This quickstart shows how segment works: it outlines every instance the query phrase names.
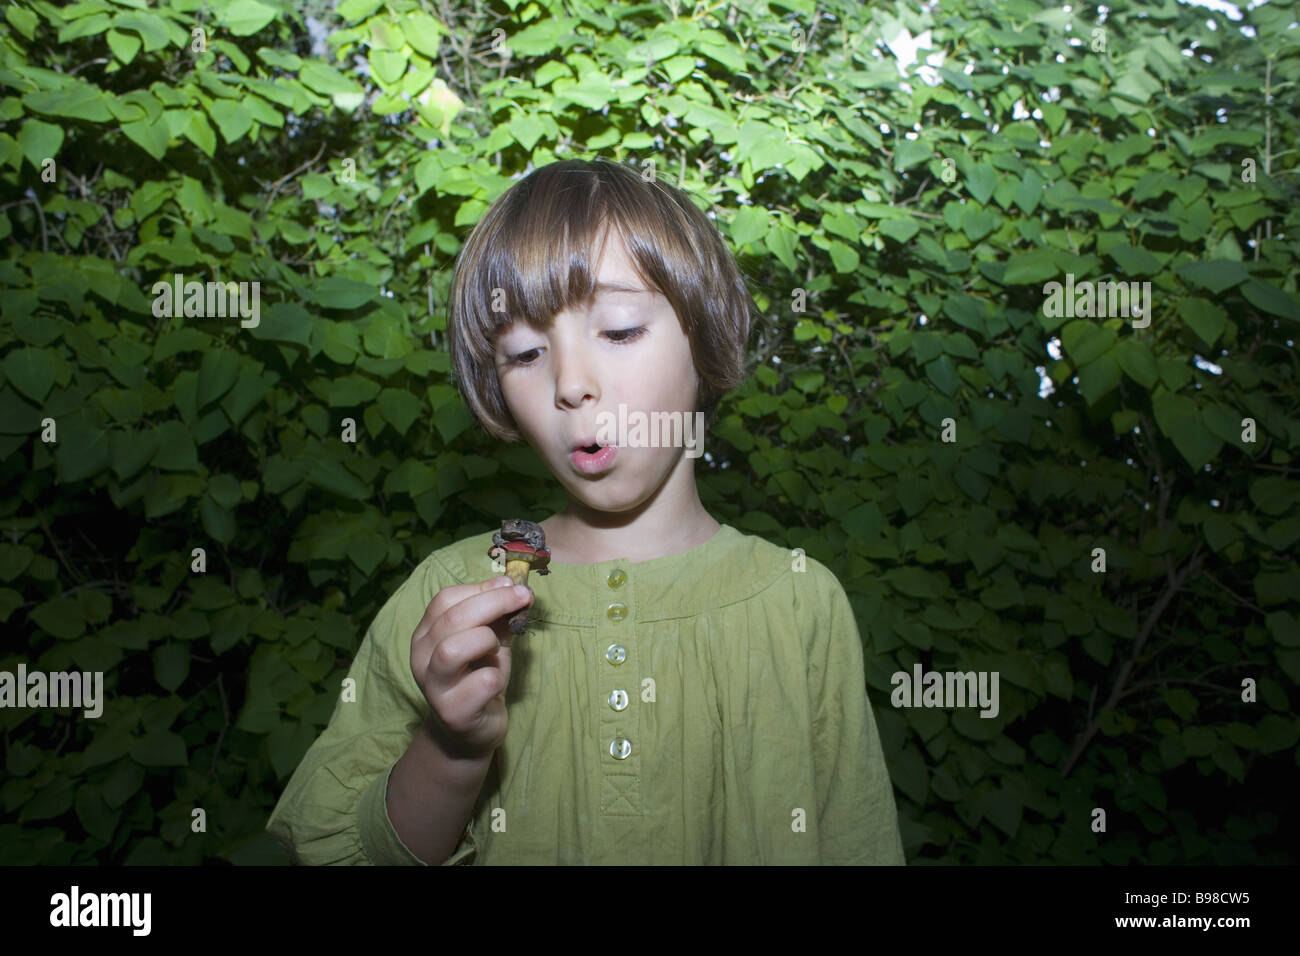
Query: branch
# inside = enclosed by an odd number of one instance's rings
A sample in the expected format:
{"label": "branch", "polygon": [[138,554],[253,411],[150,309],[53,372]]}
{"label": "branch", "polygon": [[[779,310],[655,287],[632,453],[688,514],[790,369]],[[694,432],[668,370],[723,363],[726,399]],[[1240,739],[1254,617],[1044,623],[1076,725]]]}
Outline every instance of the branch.
{"label": "branch", "polygon": [[1141,654],[1142,649],[1164,611],[1187,580],[1199,571],[1203,560],[1202,550],[1203,544],[1199,543],[1188,563],[1178,574],[1173,571],[1171,558],[1166,554],[1166,565],[1171,585],[1165,589],[1151,609],[1137,636],[1132,654],[1125,662],[1106,702],[1102,707],[1095,720],[1091,721],[1073,749],[1062,770],[1062,779],[1068,775],[1100,727],[1101,719],[1105,712],[1112,709],[1123,695],[1124,688]]}

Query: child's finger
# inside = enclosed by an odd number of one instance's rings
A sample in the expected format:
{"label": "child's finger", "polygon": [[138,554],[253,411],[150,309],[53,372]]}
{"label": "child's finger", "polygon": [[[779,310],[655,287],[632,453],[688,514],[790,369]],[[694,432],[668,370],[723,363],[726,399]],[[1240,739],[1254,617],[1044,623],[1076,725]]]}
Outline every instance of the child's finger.
{"label": "child's finger", "polygon": [[509,577],[499,576],[480,582],[449,586],[440,590],[431,601],[413,634],[413,639],[418,640],[427,634],[434,621],[452,607],[473,595],[514,584]]}
{"label": "child's finger", "polygon": [[474,731],[480,715],[492,699],[501,693],[508,678],[499,667],[483,667],[470,673],[455,686],[447,690],[440,700],[439,717],[446,728],[454,734],[461,735]]}
{"label": "child's finger", "polygon": [[456,684],[467,669],[471,669],[476,662],[483,660],[486,667],[491,665],[492,657],[500,648],[500,642],[492,628],[481,626],[446,636],[429,646],[428,659],[424,661],[424,671],[432,680],[436,690],[444,692]]}
{"label": "child's finger", "polygon": [[504,615],[511,614],[530,604],[535,596],[527,587],[496,587],[476,593],[453,605],[432,624],[431,632],[444,635],[455,634],[474,627],[490,625]]}

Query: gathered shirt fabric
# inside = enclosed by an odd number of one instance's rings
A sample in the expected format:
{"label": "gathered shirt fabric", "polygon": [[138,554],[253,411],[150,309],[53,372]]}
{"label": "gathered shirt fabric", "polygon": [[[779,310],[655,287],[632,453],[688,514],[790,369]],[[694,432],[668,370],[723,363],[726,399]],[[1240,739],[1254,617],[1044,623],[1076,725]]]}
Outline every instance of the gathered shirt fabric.
{"label": "gathered shirt fabric", "polygon": [[[710,540],[685,552],[639,562],[556,563],[527,579],[535,594],[526,633],[511,639],[512,672],[506,694],[508,728],[449,864],[560,865],[905,864],[895,801],[865,683],[863,649],[852,609],[836,576],[820,562],[723,524]],[[268,822],[267,831],[301,864],[426,865],[400,841],[385,808],[389,773],[431,711],[409,665],[412,633],[439,589],[500,576],[488,554],[492,535],[488,531],[436,550],[419,565],[377,613],[350,669],[357,699],[337,701],[330,722],[297,766]]]}

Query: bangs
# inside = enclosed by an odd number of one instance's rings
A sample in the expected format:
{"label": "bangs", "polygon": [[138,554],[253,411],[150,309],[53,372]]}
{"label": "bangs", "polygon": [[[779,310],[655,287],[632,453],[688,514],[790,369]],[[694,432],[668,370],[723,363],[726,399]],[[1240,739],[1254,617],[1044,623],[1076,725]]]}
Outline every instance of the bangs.
{"label": "bangs", "polygon": [[622,240],[633,268],[649,290],[665,295],[681,317],[683,305],[673,293],[671,277],[698,260],[684,241],[689,224],[674,202],[652,195],[653,186],[628,169],[604,161],[607,172],[594,176],[586,164],[566,168],[563,162],[544,167],[520,182],[478,232],[479,250],[467,245],[461,255],[475,265],[459,275],[451,295],[464,322],[465,342],[475,362],[494,364],[496,337],[515,321],[523,321],[541,332],[551,327],[557,314],[590,302],[597,288],[597,268],[606,244],[614,235]]}
{"label": "bangs", "polygon": [[448,343],[453,375],[473,415],[496,436],[515,441],[518,434],[505,403],[496,373],[496,342],[502,332],[519,320],[539,331],[549,330],[558,314],[591,303],[598,286],[598,267],[608,241],[620,238],[633,271],[648,290],[659,293],[670,303],[691,346],[703,406],[710,415],[722,393],[740,383],[747,372],[744,354],[753,304],[740,271],[715,226],[686,193],[657,179],[646,180],[626,165],[600,159],[558,161],[534,170],[499,196],[474,228],[457,258],[448,301]]}

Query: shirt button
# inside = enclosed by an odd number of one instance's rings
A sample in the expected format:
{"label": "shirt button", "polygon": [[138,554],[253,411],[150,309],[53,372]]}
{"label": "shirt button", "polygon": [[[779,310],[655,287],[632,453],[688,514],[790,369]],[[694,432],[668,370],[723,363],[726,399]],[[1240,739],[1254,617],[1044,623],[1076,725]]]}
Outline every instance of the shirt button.
{"label": "shirt button", "polygon": [[624,571],[620,569],[615,569],[608,577],[607,581],[608,585],[611,589],[617,589],[623,586],[626,581],[627,577]]}
{"label": "shirt button", "polygon": [[614,665],[618,665],[624,662],[627,656],[625,647],[616,643],[612,643],[607,649],[605,655],[608,661]]}
{"label": "shirt button", "polygon": [[631,741],[624,737],[617,737],[612,739],[609,749],[612,757],[620,760],[625,759],[631,754]]}
{"label": "shirt button", "polygon": [[614,711],[623,711],[628,705],[629,698],[625,690],[621,689],[616,689],[610,693],[608,700],[609,704]]}
{"label": "shirt button", "polygon": [[627,615],[628,609],[626,605],[618,602],[608,605],[607,616],[613,623],[618,623],[625,619]]}

